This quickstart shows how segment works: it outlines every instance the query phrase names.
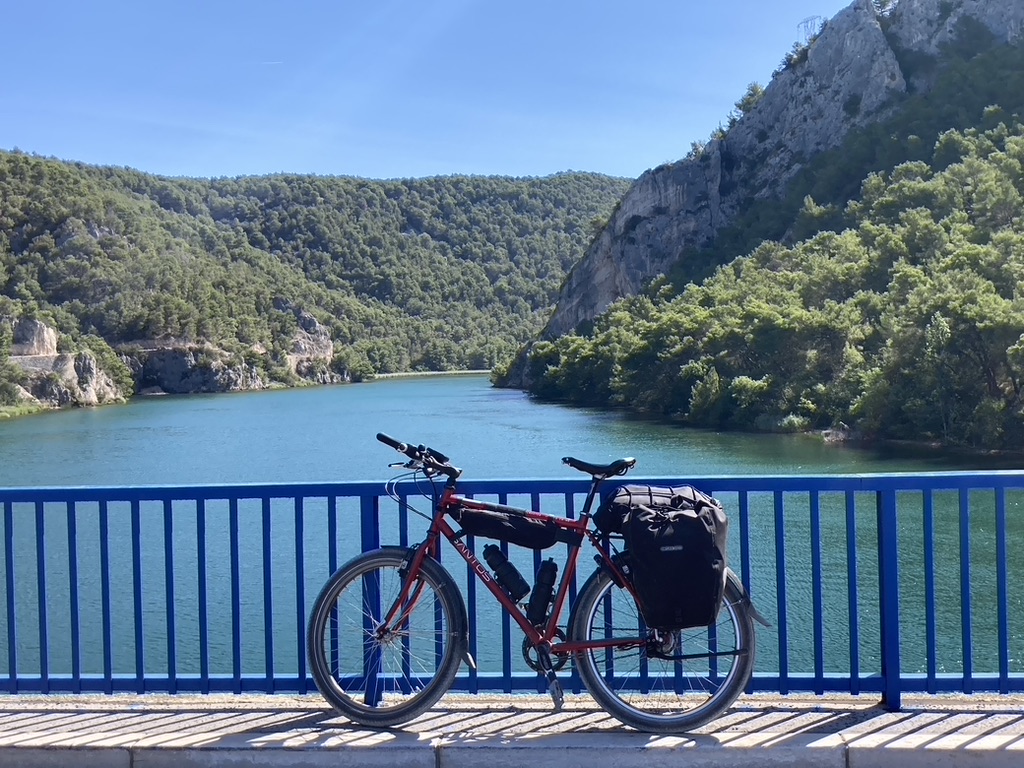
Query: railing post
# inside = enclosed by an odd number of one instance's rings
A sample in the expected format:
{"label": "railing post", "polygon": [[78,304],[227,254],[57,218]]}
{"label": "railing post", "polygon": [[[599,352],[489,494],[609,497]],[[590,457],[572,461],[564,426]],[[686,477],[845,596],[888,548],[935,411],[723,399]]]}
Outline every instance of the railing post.
{"label": "railing post", "polygon": [[[383,690],[381,676],[381,657],[379,647],[373,643],[364,641],[364,677],[366,681],[366,689],[364,693],[364,705],[375,706],[383,699]],[[379,514],[379,497],[363,495],[360,504],[361,544],[364,553],[380,547]],[[373,573],[368,573],[362,577],[363,601],[370,610],[364,612],[363,625],[364,632],[368,638],[373,633],[372,616],[380,616],[381,604],[379,576]]]}
{"label": "railing post", "polygon": [[241,577],[241,556],[238,497],[231,497],[229,501],[229,544],[228,561],[230,577],[231,609],[231,655],[233,691],[239,695],[242,691],[242,646]]}
{"label": "railing post", "polygon": [[9,693],[17,693],[18,689],[17,626],[15,606],[16,602],[15,570],[14,559],[13,503],[6,499],[3,503],[4,516],[5,593],[7,598],[6,612],[7,616],[7,649],[9,682],[8,689]]}
{"label": "railing post", "polygon": [[961,489],[959,493],[960,570],[961,631],[963,655],[963,692],[969,694],[973,692],[973,646],[971,618],[972,614],[971,577],[971,542],[969,489]]}
{"label": "railing post", "polygon": [[40,692],[44,694],[49,693],[50,679],[49,675],[48,654],[49,649],[48,638],[47,604],[46,597],[47,592],[46,567],[45,525],[44,520],[44,504],[42,500],[35,502],[36,538],[36,557],[37,579],[38,588],[37,592],[38,608],[40,661],[39,665],[40,675]]}
{"label": "railing post", "polygon": [[883,681],[882,706],[889,711],[898,711],[901,707],[901,686],[898,561],[898,522],[895,490],[878,491],[876,496],[879,564],[881,667]]}

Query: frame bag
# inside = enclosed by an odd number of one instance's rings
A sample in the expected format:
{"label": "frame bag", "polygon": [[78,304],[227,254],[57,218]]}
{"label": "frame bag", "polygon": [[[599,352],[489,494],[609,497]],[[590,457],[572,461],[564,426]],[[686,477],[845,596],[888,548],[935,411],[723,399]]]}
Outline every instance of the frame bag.
{"label": "frame bag", "polygon": [[726,573],[726,545],[728,521],[721,503],[693,487],[623,486],[605,502],[595,515],[595,524],[602,530],[622,533],[632,566],[632,580],[646,625],[657,629],[674,630],[710,625],[715,622],[723,597]]}
{"label": "frame bag", "polygon": [[493,539],[528,548],[541,550],[553,546],[558,542],[565,542],[578,545],[581,537],[565,530],[552,523],[497,511],[461,509],[453,514],[454,518],[459,522],[462,532],[476,537]]}

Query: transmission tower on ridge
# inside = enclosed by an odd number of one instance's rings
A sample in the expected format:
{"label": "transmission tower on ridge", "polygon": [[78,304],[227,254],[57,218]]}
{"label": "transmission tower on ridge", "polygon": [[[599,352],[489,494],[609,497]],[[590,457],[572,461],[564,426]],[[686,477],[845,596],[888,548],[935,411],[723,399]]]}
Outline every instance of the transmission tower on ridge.
{"label": "transmission tower on ridge", "polygon": [[818,35],[822,28],[825,21],[824,17],[815,15],[805,18],[798,26],[800,37],[804,44],[808,44]]}

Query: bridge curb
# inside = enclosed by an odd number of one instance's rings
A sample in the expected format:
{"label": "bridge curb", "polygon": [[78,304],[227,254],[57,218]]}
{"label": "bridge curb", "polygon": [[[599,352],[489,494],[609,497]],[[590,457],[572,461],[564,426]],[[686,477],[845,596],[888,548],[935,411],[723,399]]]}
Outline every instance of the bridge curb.
{"label": "bridge curb", "polygon": [[415,747],[372,747],[254,748],[214,747],[181,749],[145,747],[0,747],[0,768],[64,768],[73,764],[77,768],[206,768],[230,766],[265,766],[269,768],[468,768],[518,768],[534,765],[579,768],[613,765],[617,768],[711,768],[880,768],[1016,768],[1024,758],[1024,751],[1006,751],[946,749],[887,749],[883,747],[833,746],[813,746],[807,743],[773,747],[748,747],[697,745],[659,746],[622,745],[622,739],[605,737],[574,745],[562,742],[468,744],[448,742],[422,744]]}
{"label": "bridge curb", "polygon": [[876,699],[845,696],[743,696],[727,714],[695,733],[672,736],[644,734],[625,728],[583,696],[570,696],[563,711],[554,712],[545,696],[450,696],[401,731],[358,728],[329,710],[318,696],[19,695],[0,697],[0,767],[53,768],[205,768],[209,766],[299,768],[517,768],[536,765],[577,768],[611,765],[621,768],[769,768],[1011,768],[1024,764],[1024,698],[1017,696],[937,696],[906,699],[903,711],[891,713],[879,707]]}

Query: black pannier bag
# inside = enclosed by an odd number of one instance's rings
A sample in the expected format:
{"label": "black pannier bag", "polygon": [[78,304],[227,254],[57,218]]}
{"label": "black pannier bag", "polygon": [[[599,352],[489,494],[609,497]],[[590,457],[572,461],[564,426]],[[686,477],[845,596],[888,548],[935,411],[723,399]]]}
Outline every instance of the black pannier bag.
{"label": "black pannier bag", "polygon": [[691,486],[672,487],[627,485],[621,487],[602,504],[595,516],[595,523],[601,531],[622,533],[632,568],[632,578],[646,625],[659,629],[676,630],[713,624],[721,605],[725,580],[728,521],[721,503]]}
{"label": "black pannier bag", "polygon": [[546,549],[561,541],[579,545],[581,537],[554,524],[517,515],[494,511],[462,509],[454,513],[454,517],[459,523],[463,532],[476,537],[493,539],[532,549]]}

